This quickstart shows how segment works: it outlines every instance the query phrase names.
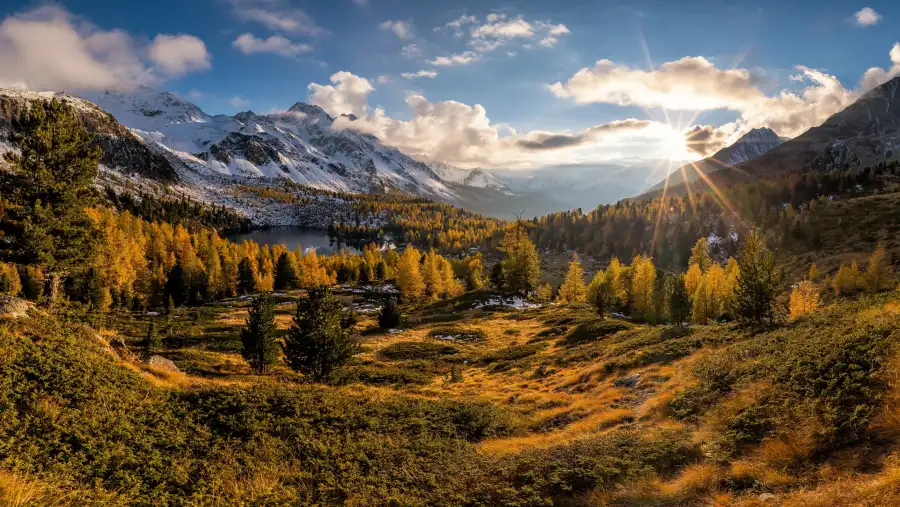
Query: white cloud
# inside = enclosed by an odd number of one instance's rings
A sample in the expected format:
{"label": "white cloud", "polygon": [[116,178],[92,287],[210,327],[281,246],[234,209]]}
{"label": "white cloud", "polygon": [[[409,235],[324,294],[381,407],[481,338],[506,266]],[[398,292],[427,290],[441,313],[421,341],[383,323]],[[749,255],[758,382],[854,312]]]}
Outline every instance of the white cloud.
{"label": "white cloud", "polygon": [[477,17],[473,15],[471,16],[462,15],[461,17],[455,20],[448,22],[444,26],[453,30],[456,36],[463,36],[463,26],[476,23],[477,21]]}
{"label": "white cloud", "polygon": [[379,75],[374,81],[378,84],[384,84],[389,83],[393,80],[392,79],[389,75]]}
{"label": "white cloud", "polygon": [[259,23],[271,30],[280,32],[311,36],[315,36],[328,33],[326,30],[316,25],[312,18],[303,11],[292,7],[286,0],[227,0],[231,5],[236,16],[240,19]]}
{"label": "white cloud", "polygon": [[485,24],[475,27],[472,32],[472,37],[484,39],[493,38],[498,39],[523,38],[531,38],[534,34],[534,27],[521,16],[509,20],[505,14],[498,14],[494,13],[489,15]]}
{"label": "white cloud", "polygon": [[191,71],[211,69],[210,56],[203,41],[195,36],[183,34],[175,35],[160,34],[155,37],[148,51],[149,56],[162,70],[171,75],[178,76]]}
{"label": "white cloud", "polygon": [[430,64],[437,66],[465,65],[476,61],[480,58],[478,54],[472,51],[465,51],[465,52],[448,56],[440,56],[433,60],[428,60]]}
{"label": "white cloud", "polygon": [[285,37],[278,35],[271,36],[266,39],[257,38],[252,33],[244,33],[239,36],[233,41],[232,45],[244,54],[266,53],[273,53],[288,57],[303,54],[312,51],[312,46],[308,44],[301,44],[295,43]]}
{"label": "white cloud", "polygon": [[438,74],[438,72],[430,70],[421,70],[414,73],[401,73],[401,77],[408,79],[425,78],[434,79]]}
{"label": "white cloud", "polygon": [[202,70],[210,67],[209,53],[201,40],[189,35],[158,35],[151,44],[138,42],[124,30],[102,30],[83,18],[75,17],[61,7],[45,6],[28,11],[9,15],[0,24],[0,86],[48,90],[65,90],[72,91],[129,87],[137,84],[158,85],[165,79],[194,70]]}
{"label": "white cloud", "polygon": [[856,90],[847,89],[836,77],[815,69],[802,66],[796,66],[797,73],[790,79],[801,87],[796,90],[786,89],[770,97],[761,89],[762,79],[747,69],[719,69],[703,57],[687,57],[660,65],[656,70],[646,70],[616,64],[608,60],[599,60],[594,67],[580,69],[566,83],[558,82],[547,86],[558,97],[570,99],[580,104],[605,103],[626,106],[634,105],[647,108],[658,107],[677,110],[698,111],[721,109],[736,111],[741,115],[740,122],[744,128],[768,126],[780,134],[793,137],[822,122],[854,101],[863,93],[900,74],[900,45],[895,45],[890,52],[892,65],[889,69],[871,68],[865,74]]}
{"label": "white cloud", "polygon": [[881,15],[879,14],[873,9],[869,7],[865,7],[854,14],[855,22],[857,26],[865,27],[877,24],[881,19]]}
{"label": "white cloud", "polygon": [[467,45],[474,51],[478,53],[487,53],[493,51],[502,46],[518,43],[526,43],[521,47],[530,48],[530,43],[535,41],[544,47],[553,47],[558,43],[560,37],[570,33],[569,29],[563,24],[555,24],[544,20],[532,21],[526,20],[524,16],[510,16],[504,13],[493,12],[487,15],[484,20],[480,20],[475,16],[468,16],[464,15],[434,30],[439,30],[447,28],[452,29],[457,37],[468,36]]}
{"label": "white cloud", "polygon": [[484,107],[480,105],[471,106],[455,101],[431,103],[424,96],[414,94],[407,97],[406,101],[410,109],[410,120],[398,120],[388,116],[383,108],[376,108],[370,115],[358,114],[355,122],[339,117],[332,128],[356,130],[374,135],[387,145],[395,147],[416,158],[428,161],[442,161],[464,167],[539,167],[557,163],[571,162],[576,159],[595,160],[608,155],[610,159],[623,156],[622,151],[614,148],[623,141],[639,146],[640,153],[663,153],[665,148],[672,145],[672,139],[683,136],[666,125],[647,120],[627,119],[594,126],[580,131],[564,131],[558,132],[536,131],[521,133],[500,124],[491,124]]}
{"label": "white cloud", "polygon": [[229,99],[228,102],[232,107],[239,109],[243,108],[249,104],[249,100],[236,96]]}
{"label": "white cloud", "polygon": [[375,89],[368,80],[345,71],[341,71],[332,75],[330,80],[334,85],[320,85],[312,82],[308,87],[311,92],[308,99],[310,104],[318,105],[331,115],[337,117],[343,114],[353,114],[360,117],[365,116],[368,97]]}
{"label": "white cloud", "polygon": [[401,50],[401,55],[406,58],[410,58],[411,59],[416,57],[421,56],[422,52],[421,48],[415,44],[409,44],[404,46]]}
{"label": "white cloud", "polygon": [[402,40],[406,40],[411,38],[413,34],[413,30],[412,23],[408,21],[396,20],[389,20],[381,23],[379,26],[382,30],[389,31]]}

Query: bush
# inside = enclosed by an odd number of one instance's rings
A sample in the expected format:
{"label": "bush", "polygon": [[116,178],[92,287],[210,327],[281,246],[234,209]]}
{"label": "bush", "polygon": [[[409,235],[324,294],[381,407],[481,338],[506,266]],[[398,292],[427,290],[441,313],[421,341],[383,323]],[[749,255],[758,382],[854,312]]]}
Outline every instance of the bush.
{"label": "bush", "polygon": [[380,328],[384,330],[395,328],[399,326],[403,320],[403,316],[400,310],[397,299],[393,297],[389,298],[381,309],[378,318],[378,323]]}
{"label": "bush", "polygon": [[632,325],[624,321],[608,319],[597,319],[579,325],[566,336],[562,343],[568,346],[576,345],[604,338],[619,332],[633,329]]}
{"label": "bush", "polygon": [[443,356],[448,356],[457,354],[459,350],[449,345],[430,342],[398,342],[384,348],[379,351],[379,355],[385,359],[393,361],[416,360],[428,359],[430,360],[437,359]]}
{"label": "bush", "polygon": [[428,334],[431,337],[444,340],[460,341],[467,342],[482,341],[486,339],[486,333],[481,329],[458,326],[450,326],[432,329]]}

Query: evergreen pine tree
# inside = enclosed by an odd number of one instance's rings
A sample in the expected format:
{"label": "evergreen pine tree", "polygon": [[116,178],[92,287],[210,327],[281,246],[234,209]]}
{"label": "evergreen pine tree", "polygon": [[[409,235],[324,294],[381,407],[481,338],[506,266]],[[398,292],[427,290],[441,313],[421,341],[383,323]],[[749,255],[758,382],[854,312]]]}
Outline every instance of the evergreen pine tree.
{"label": "evergreen pine tree", "polygon": [[490,279],[492,287],[496,290],[503,290],[504,284],[503,268],[501,263],[497,263],[492,266],[490,272]]}
{"label": "evergreen pine tree", "polygon": [[525,223],[519,218],[515,223],[511,224],[505,232],[502,249],[505,255],[502,264],[503,279],[505,288],[523,295],[527,295],[537,287],[541,274],[539,258],[535,246],[528,236]]}
{"label": "evergreen pine tree", "polygon": [[297,263],[295,257],[291,252],[285,251],[278,258],[275,270],[276,270],[273,285],[273,290],[292,290],[299,287],[299,280]]}
{"label": "evergreen pine tree", "polygon": [[93,204],[92,184],[97,172],[101,150],[93,144],[93,138],[81,124],[73,108],[54,99],[48,102],[36,101],[15,120],[9,141],[14,149],[3,154],[8,166],[0,174],[0,209],[4,210],[0,226],[0,259],[20,264],[39,266],[50,281],[49,299],[51,304],[57,301],[63,279],[86,270],[94,253],[98,237],[94,232],[95,227],[85,210]]}
{"label": "evergreen pine tree", "polygon": [[378,323],[380,328],[384,330],[395,328],[399,326],[402,320],[402,316],[397,299],[393,297],[389,298],[381,309],[378,318]]}
{"label": "evergreen pine tree", "polygon": [[592,281],[589,285],[587,291],[587,300],[595,309],[600,317],[604,317],[607,312],[611,309],[614,300],[614,296],[610,279],[603,271],[598,271]]}
{"label": "evergreen pine tree", "polygon": [[291,368],[308,376],[319,382],[330,380],[338,369],[360,351],[360,345],[350,336],[354,322],[351,316],[342,311],[343,303],[331,295],[327,287],[321,286],[309,290],[309,296],[298,301],[296,314],[293,323],[285,338],[284,351],[286,359]]}
{"label": "evergreen pine tree", "polygon": [[238,282],[237,287],[239,296],[240,295],[254,294],[258,289],[258,274],[256,266],[256,263],[249,258],[245,257],[240,262],[238,266]]}
{"label": "evergreen pine tree", "polygon": [[161,351],[163,348],[163,342],[156,328],[156,320],[151,318],[145,339],[146,346],[148,353],[152,354]]}
{"label": "evergreen pine tree", "polygon": [[735,294],[735,318],[744,322],[759,323],[770,322],[774,320],[774,312],[773,305],[778,287],[778,273],[775,267],[774,255],[766,248],[763,238],[757,230],[752,230],[741,248],[738,260],[739,272]]}
{"label": "evergreen pine tree", "polygon": [[277,362],[278,344],[275,338],[275,312],[274,303],[269,293],[263,293],[254,298],[245,326],[242,330],[240,336],[242,344],[242,355],[257,375],[265,375],[269,366]]}
{"label": "evergreen pine tree", "polygon": [[669,295],[668,307],[671,320],[680,328],[684,328],[684,323],[688,320],[691,314],[691,297],[686,287],[684,275],[674,277],[671,293]]}

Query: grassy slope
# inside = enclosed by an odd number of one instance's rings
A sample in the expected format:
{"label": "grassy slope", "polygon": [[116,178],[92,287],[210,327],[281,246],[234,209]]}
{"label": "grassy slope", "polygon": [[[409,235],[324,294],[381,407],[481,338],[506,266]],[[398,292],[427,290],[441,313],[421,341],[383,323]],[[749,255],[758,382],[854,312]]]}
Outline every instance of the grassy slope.
{"label": "grassy slope", "polygon": [[[891,504],[900,500],[900,453],[895,453],[900,420],[896,415],[900,361],[893,348],[900,316],[900,298],[894,294],[837,302],[813,315],[779,328],[750,330],[727,325],[695,326],[686,332],[595,318],[587,308],[556,306],[532,310],[470,309],[488,293],[474,293],[412,312],[409,328],[400,333],[380,333],[369,316],[359,324],[365,351],[345,373],[343,386],[312,386],[282,367],[266,380],[251,376],[237,353],[237,331],[246,313],[246,301],[226,302],[177,315],[167,356],[188,373],[157,372],[110,355],[88,326],[61,324],[48,314],[0,324],[0,467],[0,503],[13,503],[15,494],[37,505],[132,504],[215,505],[241,504],[280,505],[302,503],[481,505],[676,505],[758,503],[759,494],[772,493],[788,505],[821,505],[822,499],[843,498],[847,504]],[[121,315],[101,323],[139,354],[145,325],[141,317]],[[279,326],[288,326],[291,303],[288,296],[279,308]],[[439,340],[448,334],[470,338],[466,340]]]}

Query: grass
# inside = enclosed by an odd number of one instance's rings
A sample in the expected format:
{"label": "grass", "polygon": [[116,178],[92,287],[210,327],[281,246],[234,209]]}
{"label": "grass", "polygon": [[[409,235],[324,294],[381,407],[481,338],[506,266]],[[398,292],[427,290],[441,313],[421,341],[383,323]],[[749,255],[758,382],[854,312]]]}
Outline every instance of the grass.
{"label": "grass", "polygon": [[[900,396],[900,353],[894,347],[900,327],[900,296],[892,294],[837,301],[793,323],[760,330],[726,325],[692,326],[683,331],[596,316],[589,308],[566,304],[523,311],[469,310],[492,293],[481,291],[409,311],[409,325],[395,334],[378,329],[373,317],[364,315],[356,329],[364,351],[346,367],[335,386],[317,386],[280,364],[266,377],[251,375],[234,341],[246,316],[246,301],[237,300],[176,312],[164,356],[174,361],[182,373],[156,372],[136,360],[108,355],[92,328],[102,325],[104,340],[124,343],[139,359],[149,316],[121,313],[97,322],[71,308],[62,316],[42,315],[0,324],[0,503],[15,505],[191,505],[372,504],[491,505],[757,505],[760,493],[774,494],[785,505],[820,505],[834,497],[847,504],[877,505],[897,503],[900,424],[895,408]],[[289,327],[295,295],[287,295],[278,308],[278,331]],[[367,302],[367,294],[352,294],[346,302]]]}

